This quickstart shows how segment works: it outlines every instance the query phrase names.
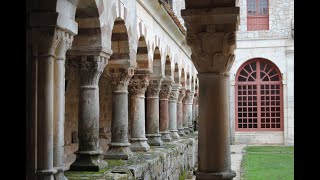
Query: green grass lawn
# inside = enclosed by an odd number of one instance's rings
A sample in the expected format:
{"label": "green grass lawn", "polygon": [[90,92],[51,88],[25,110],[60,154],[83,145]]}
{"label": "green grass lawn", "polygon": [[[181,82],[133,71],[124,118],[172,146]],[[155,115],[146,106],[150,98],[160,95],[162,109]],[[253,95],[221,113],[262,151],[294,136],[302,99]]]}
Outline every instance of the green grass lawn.
{"label": "green grass lawn", "polygon": [[242,165],[243,170],[244,168],[244,174],[242,179],[247,180],[294,180],[294,153],[293,155],[294,148],[291,146],[246,146],[246,153],[243,158]]}

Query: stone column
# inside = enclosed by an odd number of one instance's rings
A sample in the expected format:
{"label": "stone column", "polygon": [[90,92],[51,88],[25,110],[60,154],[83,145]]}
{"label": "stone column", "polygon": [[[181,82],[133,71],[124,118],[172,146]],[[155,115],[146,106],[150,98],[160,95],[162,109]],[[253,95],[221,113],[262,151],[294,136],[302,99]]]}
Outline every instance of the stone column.
{"label": "stone column", "polygon": [[197,102],[198,96],[197,98],[196,92],[193,100],[193,104],[192,107],[193,113],[192,118],[193,116],[193,122],[194,128],[193,126],[194,131],[197,131]]}
{"label": "stone column", "polygon": [[235,7],[235,3],[231,3],[222,5],[216,4],[209,1],[201,3],[197,3],[189,0],[186,4],[186,9],[181,11],[181,15],[185,20],[188,32],[187,37],[187,44],[191,47],[192,55],[192,60],[198,72],[200,93],[199,96],[199,127],[198,134],[199,138],[198,155],[198,170],[196,173],[196,180],[203,180],[213,179],[218,180],[230,180],[237,176],[235,172],[231,170],[230,156],[229,121],[228,97],[227,93],[228,77],[229,72],[234,60],[234,53],[236,37],[235,32],[238,26],[239,12],[239,7]]}
{"label": "stone column", "polygon": [[136,70],[135,69],[134,74],[129,83],[129,91],[131,95],[131,105],[130,103],[132,123],[131,130],[131,137],[130,139],[131,145],[130,147],[132,151],[146,151],[150,150],[150,146],[148,145],[147,140],[145,133],[145,92],[149,83],[149,75],[150,77],[149,71],[145,70]]}
{"label": "stone column", "polygon": [[184,99],[185,95],[185,91],[186,91],[184,87],[182,87],[179,92],[179,95],[177,103],[177,120],[178,132],[180,136],[184,136],[185,135],[184,131],[183,118],[184,114],[183,113],[183,105],[182,100]]}
{"label": "stone column", "polygon": [[172,87],[172,90],[170,94],[169,101],[169,128],[170,134],[172,139],[179,139],[180,137],[178,133],[177,126],[177,102],[179,95],[179,90],[181,86],[182,85],[176,84],[175,83]]}
{"label": "stone column", "polygon": [[186,90],[185,96],[183,102],[183,120],[184,130],[185,134],[187,134],[194,131],[193,130],[192,127],[193,127],[192,122],[192,113],[193,95],[194,93],[192,91],[188,90]]}
{"label": "stone column", "polygon": [[54,63],[54,112],[53,117],[54,115],[53,122],[54,126],[53,133],[54,133],[53,140],[53,165],[57,172],[54,177],[59,180],[65,180],[67,179],[64,174],[64,134],[65,112],[65,62],[66,52],[71,46],[72,41],[73,39],[71,35],[71,38],[66,39],[61,41],[57,51],[60,52],[56,56]]}
{"label": "stone column", "polygon": [[162,82],[161,89],[159,97],[160,95],[160,129],[161,139],[165,142],[170,142],[171,140],[169,129],[169,112],[168,101],[172,87],[172,81],[170,80],[165,80]]}
{"label": "stone column", "polygon": [[79,148],[75,154],[77,154],[77,158],[75,162],[70,166],[70,170],[79,171],[98,171],[103,168],[107,166],[107,164],[101,157],[102,152],[99,146],[99,89],[98,85],[99,79],[107,63],[107,58],[102,56],[96,55],[82,55],[80,63],[80,72],[81,80],[80,84],[79,103],[79,117],[78,126]]}
{"label": "stone column", "polygon": [[160,77],[150,77],[149,85],[147,88],[147,106],[146,127],[146,132],[147,132],[146,136],[148,139],[148,144],[152,146],[161,146],[163,145],[163,141],[161,139],[161,134],[159,134],[159,95],[160,89],[162,82],[162,78]]}
{"label": "stone column", "polygon": [[132,156],[132,152],[129,147],[131,144],[129,143],[128,136],[128,84],[130,80],[134,73],[134,68],[120,67],[115,66],[108,68],[108,74],[111,80],[112,96],[112,121],[111,134],[112,132],[111,141],[109,144],[109,148],[104,157],[107,159],[128,159]]}
{"label": "stone column", "polygon": [[37,145],[37,179],[42,180],[55,180],[53,175],[58,171],[53,168],[53,92],[54,60],[54,55],[50,53],[46,54],[42,54],[37,56],[38,62],[38,85],[37,89],[38,93],[37,104],[38,104],[37,109]]}

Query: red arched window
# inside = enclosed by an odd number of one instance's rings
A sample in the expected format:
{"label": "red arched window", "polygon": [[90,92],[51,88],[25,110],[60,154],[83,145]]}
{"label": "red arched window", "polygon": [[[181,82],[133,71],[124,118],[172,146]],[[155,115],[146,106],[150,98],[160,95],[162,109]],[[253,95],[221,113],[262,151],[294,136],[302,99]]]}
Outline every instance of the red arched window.
{"label": "red arched window", "polygon": [[265,59],[257,58],[248,61],[241,66],[238,71],[236,77],[235,96],[236,101],[235,105],[236,109],[236,131],[279,131],[283,130],[283,112],[282,95],[281,74],[277,67],[271,62]]}
{"label": "red arched window", "polygon": [[248,31],[263,30],[269,30],[269,9],[268,0],[247,0],[247,29]]}

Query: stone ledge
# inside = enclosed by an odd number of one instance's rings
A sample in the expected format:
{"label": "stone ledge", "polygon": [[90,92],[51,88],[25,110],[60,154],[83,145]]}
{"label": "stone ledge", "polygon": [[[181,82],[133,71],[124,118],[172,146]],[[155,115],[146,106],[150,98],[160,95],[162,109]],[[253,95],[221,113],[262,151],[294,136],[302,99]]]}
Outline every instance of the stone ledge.
{"label": "stone ledge", "polygon": [[166,142],[163,147],[155,147],[151,146],[150,152],[134,152],[132,158],[128,160],[106,160],[108,163],[108,167],[97,172],[75,171],[69,171],[65,172],[65,174],[69,180],[117,180],[140,179],[179,179],[180,176],[188,171],[189,175],[194,170],[197,163],[198,137],[198,133],[194,132],[182,137],[172,142]]}

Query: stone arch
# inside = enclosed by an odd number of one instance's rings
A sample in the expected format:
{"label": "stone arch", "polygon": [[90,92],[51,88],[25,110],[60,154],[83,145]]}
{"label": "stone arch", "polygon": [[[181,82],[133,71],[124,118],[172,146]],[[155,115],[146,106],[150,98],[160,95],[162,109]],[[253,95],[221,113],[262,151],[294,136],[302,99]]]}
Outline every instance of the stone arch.
{"label": "stone arch", "polygon": [[[125,28],[127,33],[127,37],[129,57],[128,61],[130,61],[130,64],[135,64],[136,58],[137,41],[137,37],[133,35],[135,31],[133,28],[130,19],[130,14],[127,9],[123,4],[121,1],[117,0],[113,3],[110,14],[108,24],[106,28],[106,37],[112,37],[112,36],[116,29],[115,29],[114,25],[116,25],[116,22],[120,20],[121,18],[122,22],[122,24]],[[114,48],[112,42],[108,41],[107,43],[107,47],[111,47],[112,50]],[[112,44],[110,46],[109,42],[110,43]]]}
{"label": "stone arch", "polygon": [[182,68],[181,73],[181,83],[182,87],[186,87],[186,79],[185,72],[184,68]]}
{"label": "stone arch", "polygon": [[154,73],[151,73],[155,75],[159,75],[163,74],[160,72],[162,72],[161,59],[161,54],[159,48],[160,47],[156,47],[154,51],[153,60],[153,67],[152,72]]}
{"label": "stone arch", "polygon": [[171,78],[172,74],[171,64],[171,60],[168,54],[165,59],[165,76],[170,76]]}
{"label": "stone arch", "polygon": [[80,0],[77,6],[74,17],[75,17],[75,20],[78,24],[78,33],[74,38],[73,44],[72,46],[72,50],[94,50],[101,49],[102,45],[102,41],[101,34],[102,33],[100,20],[99,18],[102,10],[100,6],[100,11],[99,9],[95,1],[96,0],[87,0],[89,1]]}
{"label": "stone arch", "polygon": [[179,68],[179,67],[177,62],[175,63],[174,72],[174,79],[175,83],[180,84]]}
{"label": "stone arch", "polygon": [[188,72],[187,71],[186,82],[186,89],[190,89],[191,85],[190,73]]}
{"label": "stone arch", "polygon": [[144,35],[143,37],[142,35],[139,39],[138,43],[137,54],[137,60],[136,58],[137,64],[137,68],[140,69],[144,69],[148,70],[150,69],[150,65],[148,55],[148,49],[145,39]]}
{"label": "stone arch", "polygon": [[110,57],[110,59],[109,61],[117,64],[121,64],[125,65],[129,63],[130,59],[130,54],[129,45],[127,28],[126,28],[124,20],[120,18],[117,18],[114,22],[114,24],[111,37],[111,45],[113,53]]}

